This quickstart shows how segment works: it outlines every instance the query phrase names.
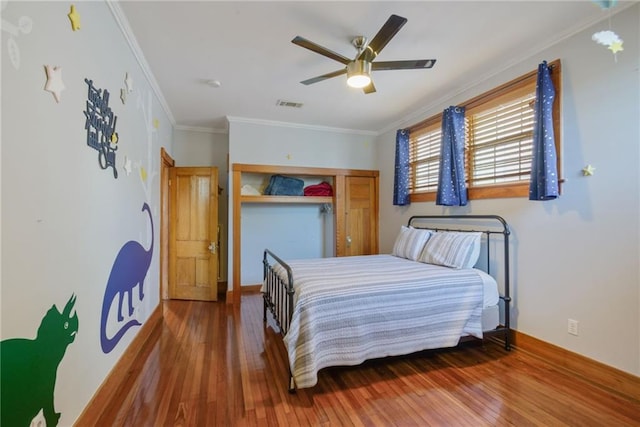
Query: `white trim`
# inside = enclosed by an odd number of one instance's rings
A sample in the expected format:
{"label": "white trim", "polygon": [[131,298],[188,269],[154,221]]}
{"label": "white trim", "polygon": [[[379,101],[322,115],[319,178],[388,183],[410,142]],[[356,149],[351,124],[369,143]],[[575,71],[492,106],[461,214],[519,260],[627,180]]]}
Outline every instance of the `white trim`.
{"label": "white trim", "polygon": [[174,125],[174,130],[181,131],[187,131],[204,133],[221,134],[228,134],[228,129],[215,128],[199,127],[192,126]]}
{"label": "white trim", "polygon": [[141,68],[143,73],[147,79],[161,106],[171,122],[172,126],[176,125],[175,119],[167,103],[146,59],[122,10],[118,2],[110,0],[104,0],[111,11],[117,24],[121,30],[133,54]]}
{"label": "white trim", "polygon": [[303,129],[318,131],[322,131],[338,133],[363,135],[370,136],[379,136],[379,133],[375,131],[371,131],[351,129],[339,128],[323,126],[303,124],[268,120],[247,118],[231,116],[226,116],[229,123],[235,122],[240,123],[248,123],[262,125],[284,127]]}
{"label": "white trim", "polygon": [[[498,68],[488,72],[454,92],[450,92],[417,111],[413,111],[408,115],[376,131],[339,128],[256,119],[227,116],[227,121],[231,121],[265,125],[296,128],[323,131],[372,136],[379,136],[389,131],[408,126],[413,123],[424,119],[430,111],[448,102],[478,85],[498,75],[507,69],[523,62],[571,37],[593,25],[610,18],[609,11],[602,11],[608,16],[594,18],[570,28],[558,37],[544,45],[535,47],[525,52],[506,63],[500,64]],[[173,126],[176,127],[176,121],[145,58],[143,53],[124,14],[117,1],[113,0],[105,0],[142,70],[153,90]],[[228,131],[214,128],[207,128],[179,126],[178,130],[188,130],[215,133],[228,133]],[[621,4],[616,7],[617,11],[613,15],[618,14],[637,3],[632,1],[625,4]]]}
{"label": "white trim", "polygon": [[[610,18],[608,10],[602,11],[608,16],[591,19],[569,29],[545,45],[537,46],[510,60],[509,62],[500,64],[499,67],[483,75],[454,92],[450,92],[421,109],[413,112],[406,116],[392,123],[377,131],[378,136],[387,132],[410,126],[427,118],[432,114],[428,114],[434,109],[449,103],[460,95],[490,79],[500,74],[507,69],[517,65],[531,58],[573,36],[600,22],[604,21]],[[626,4],[617,5],[618,10],[613,15],[620,13],[629,7],[633,6],[636,2],[630,2]],[[536,63],[542,62],[540,58]],[[550,61],[556,58],[549,58]]]}

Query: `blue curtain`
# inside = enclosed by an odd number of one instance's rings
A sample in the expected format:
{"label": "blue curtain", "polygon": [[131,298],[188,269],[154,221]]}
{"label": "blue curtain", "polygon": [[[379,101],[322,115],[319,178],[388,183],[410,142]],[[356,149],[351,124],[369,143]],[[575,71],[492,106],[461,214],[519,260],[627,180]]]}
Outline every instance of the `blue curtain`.
{"label": "blue curtain", "polygon": [[409,172],[410,168],[409,161],[409,130],[402,129],[397,131],[396,136],[395,170],[394,173],[394,185],[393,204],[399,206],[410,205],[409,188]]}
{"label": "blue curtain", "polygon": [[440,154],[439,175],[436,199],[436,205],[455,206],[465,206],[467,203],[467,191],[465,181],[464,154],[465,134],[465,107],[452,107],[444,109],[442,123],[442,137]]}
{"label": "blue curtain", "polygon": [[555,96],[555,90],[550,76],[551,71],[545,60],[538,67],[536,92],[533,141],[533,154],[529,192],[529,200],[552,200],[558,197],[559,191],[557,171],[556,150],[553,123],[553,104]]}

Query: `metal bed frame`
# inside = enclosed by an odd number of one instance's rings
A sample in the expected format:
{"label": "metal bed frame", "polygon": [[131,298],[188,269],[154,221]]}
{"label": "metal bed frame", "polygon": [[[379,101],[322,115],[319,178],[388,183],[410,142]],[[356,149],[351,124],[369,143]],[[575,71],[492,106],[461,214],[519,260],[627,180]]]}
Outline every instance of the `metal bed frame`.
{"label": "metal bed frame", "polygon": [[[486,251],[486,272],[490,275],[491,259],[491,235],[502,235],[504,247],[503,252],[504,274],[504,289],[499,298],[504,302],[504,325],[499,325],[494,330],[484,331],[483,335],[504,334],[504,347],[507,351],[511,350],[510,311],[511,298],[510,293],[509,243],[510,229],[506,221],[498,215],[417,215],[409,218],[407,225],[417,228],[426,228],[437,231],[480,232],[484,234],[483,244]],[[263,256],[263,322],[267,323],[267,311],[271,312],[275,322],[283,337],[287,334],[293,314],[294,306],[294,297],[293,274],[290,266],[270,250],[265,248]],[[484,221],[493,223],[482,229],[476,228],[447,228],[418,225],[423,223],[442,224],[449,220],[464,220],[478,223]],[[287,279],[283,280],[274,270],[270,259],[281,265],[287,273]],[[295,382],[289,367],[289,392],[295,392]]]}

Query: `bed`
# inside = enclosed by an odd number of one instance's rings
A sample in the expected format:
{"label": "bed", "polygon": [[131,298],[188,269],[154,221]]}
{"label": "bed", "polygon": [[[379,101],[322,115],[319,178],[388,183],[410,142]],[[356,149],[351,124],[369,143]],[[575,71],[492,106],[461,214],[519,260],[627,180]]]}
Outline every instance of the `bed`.
{"label": "bed", "polygon": [[[320,369],[331,366],[353,366],[370,359],[409,354],[424,350],[457,346],[462,338],[471,337],[482,340],[486,335],[503,334],[505,350],[510,350],[509,227],[505,220],[497,215],[452,215],[448,216],[414,216],[401,228],[391,254],[292,260],[285,261],[268,249],[264,250],[263,263],[264,272],[263,295],[265,324],[270,311],[283,338],[289,361],[289,391],[315,386]],[[494,272],[499,266],[501,275]]]}

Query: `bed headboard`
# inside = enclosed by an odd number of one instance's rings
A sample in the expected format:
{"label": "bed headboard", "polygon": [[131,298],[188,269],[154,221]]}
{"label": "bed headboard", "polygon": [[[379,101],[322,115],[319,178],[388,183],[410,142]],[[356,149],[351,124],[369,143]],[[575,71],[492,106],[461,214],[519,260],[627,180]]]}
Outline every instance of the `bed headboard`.
{"label": "bed headboard", "polygon": [[500,297],[504,302],[505,329],[509,330],[510,326],[510,270],[509,243],[510,229],[505,219],[497,215],[417,215],[409,218],[407,225],[416,228],[424,228],[437,231],[480,232],[484,234],[483,244],[483,248],[486,253],[487,273],[491,274],[491,246],[492,236],[497,235],[502,235],[503,246],[504,284],[504,290]]}

